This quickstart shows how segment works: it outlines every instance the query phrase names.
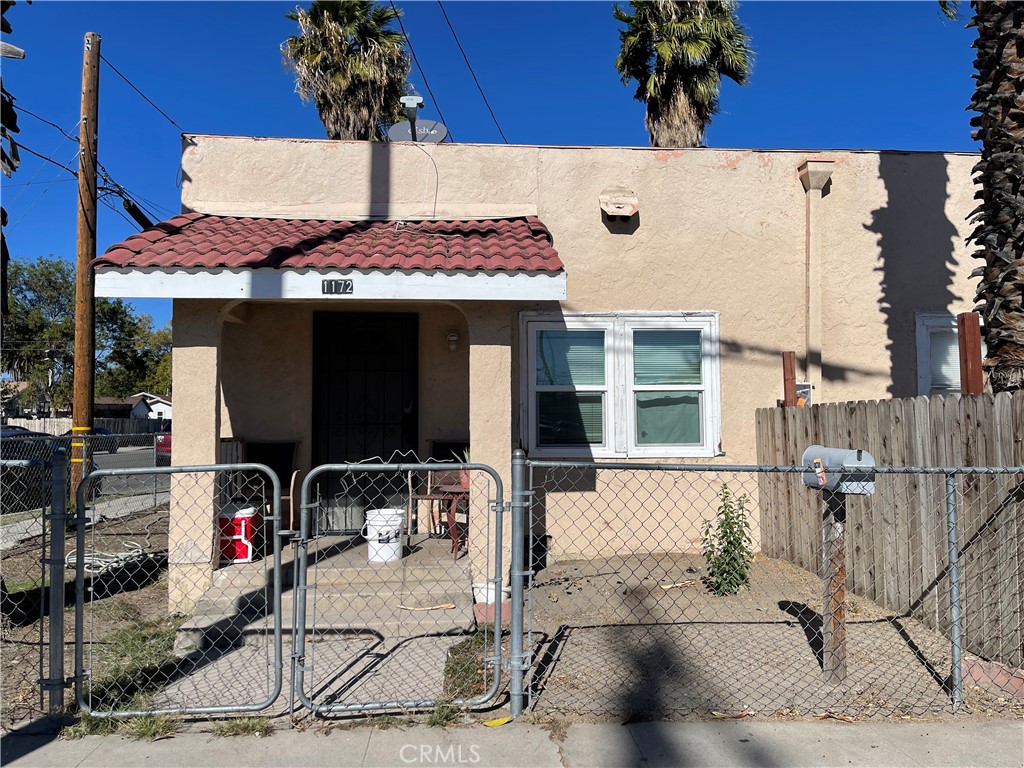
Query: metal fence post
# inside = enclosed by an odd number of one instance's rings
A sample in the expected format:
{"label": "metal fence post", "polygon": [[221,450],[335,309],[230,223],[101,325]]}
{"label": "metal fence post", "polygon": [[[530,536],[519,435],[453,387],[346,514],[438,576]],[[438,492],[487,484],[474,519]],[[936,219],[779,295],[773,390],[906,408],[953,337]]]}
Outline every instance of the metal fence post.
{"label": "metal fence post", "polygon": [[524,568],[524,550],[526,531],[525,519],[528,503],[527,499],[525,453],[518,448],[512,455],[512,479],[511,502],[512,517],[511,530],[511,561],[510,674],[510,708],[513,718],[522,714],[524,707],[524,679],[528,666],[523,648],[524,634],[524,582],[527,572]]}
{"label": "metal fence post", "polygon": [[963,705],[963,686],[961,661],[962,651],[962,614],[961,610],[958,531],[958,515],[956,499],[956,476],[948,472],[945,477],[947,528],[950,609],[951,667],[950,679],[953,710],[957,710]]}
{"label": "metal fence post", "polygon": [[59,448],[53,454],[52,459],[50,531],[49,574],[49,659],[48,678],[41,682],[49,692],[49,714],[54,717],[64,711],[64,668],[65,536],[67,520],[67,483],[68,465],[67,454]]}

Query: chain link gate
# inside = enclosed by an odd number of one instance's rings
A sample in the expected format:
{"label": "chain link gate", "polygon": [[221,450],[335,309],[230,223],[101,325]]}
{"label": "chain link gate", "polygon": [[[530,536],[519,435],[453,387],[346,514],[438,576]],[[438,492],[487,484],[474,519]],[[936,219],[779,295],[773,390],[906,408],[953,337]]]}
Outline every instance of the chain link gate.
{"label": "chain link gate", "polygon": [[281,483],[271,469],[258,463],[97,470],[89,473],[77,488],[76,549],[66,555],[68,566],[75,568],[75,694],[79,709],[96,717],[250,713],[265,710],[278,699],[283,682]]}
{"label": "chain link gate", "polygon": [[[1007,714],[1024,710],[1003,685],[1024,682],[1024,468],[875,468],[875,495],[849,497],[844,522],[837,529],[821,494],[803,486],[800,467],[557,462],[526,460],[525,497],[530,506],[527,540],[527,646],[533,661],[526,687],[530,706],[539,712],[643,719],[679,716],[902,716],[960,709]],[[843,553],[844,575],[824,553]]]}
{"label": "chain link gate", "polygon": [[316,714],[424,710],[443,704],[471,709],[495,698],[501,689],[502,627],[509,608],[503,592],[502,532],[505,509],[501,477],[490,467],[478,464],[428,463],[378,464],[328,464],[314,468],[302,482],[300,531],[296,544],[293,615],[292,692],[302,706]]}

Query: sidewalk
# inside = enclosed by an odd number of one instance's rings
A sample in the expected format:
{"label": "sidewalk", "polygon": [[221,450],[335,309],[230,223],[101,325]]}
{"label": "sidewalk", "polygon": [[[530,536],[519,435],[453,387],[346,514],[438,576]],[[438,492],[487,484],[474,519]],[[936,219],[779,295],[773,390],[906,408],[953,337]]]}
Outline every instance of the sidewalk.
{"label": "sidewalk", "polygon": [[491,729],[480,725],[443,729],[414,726],[381,730],[365,726],[335,728],[329,732],[281,730],[266,738],[214,736],[208,733],[187,733],[154,742],[131,741],[118,736],[95,736],[67,742],[46,736],[4,735],[0,759],[3,766],[78,768],[117,766],[129,767],[266,768],[281,766],[398,766],[433,765],[554,767],[639,766],[654,768],[686,766],[971,766],[1018,768],[1024,764],[1024,721],[995,720],[979,722],[866,723],[814,722],[677,722],[632,724],[571,724],[561,738],[540,726],[519,722]]}

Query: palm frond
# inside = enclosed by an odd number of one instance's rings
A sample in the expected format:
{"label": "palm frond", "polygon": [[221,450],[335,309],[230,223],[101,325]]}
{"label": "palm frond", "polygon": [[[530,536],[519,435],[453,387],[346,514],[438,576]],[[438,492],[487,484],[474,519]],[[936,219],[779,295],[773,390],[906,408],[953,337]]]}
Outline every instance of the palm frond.
{"label": "palm frond", "polygon": [[636,80],[636,98],[647,103],[647,124],[652,143],[658,146],[681,146],[680,141],[700,142],[711,119],[718,110],[718,96],[722,76],[727,77],[742,85],[748,81],[753,63],[753,54],[748,37],[735,15],[736,3],[731,0],[694,0],[690,2],[673,2],[669,0],[630,0],[629,12],[618,6],[613,7],[613,16],[626,26],[620,31],[620,51],[615,63],[624,85]]}
{"label": "palm frond", "polygon": [[313,100],[330,139],[378,139],[378,125],[382,122],[394,122],[400,115],[400,97],[406,93],[410,62],[401,33],[386,26],[400,15],[393,8],[365,0],[352,0],[348,2],[329,2],[318,0],[307,11],[300,7],[285,16],[298,22],[299,34],[287,39],[281,49],[287,63],[296,74],[296,90],[304,100]]}

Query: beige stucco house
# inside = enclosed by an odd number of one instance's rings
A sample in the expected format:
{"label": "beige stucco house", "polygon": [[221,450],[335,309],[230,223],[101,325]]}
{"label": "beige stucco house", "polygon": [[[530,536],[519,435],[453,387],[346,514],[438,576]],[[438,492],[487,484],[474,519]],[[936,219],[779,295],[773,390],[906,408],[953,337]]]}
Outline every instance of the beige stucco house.
{"label": "beige stucco house", "polygon": [[[424,458],[451,444],[469,443],[472,461],[492,465],[508,480],[511,452],[521,445],[531,457],[755,462],[754,411],[782,397],[781,352],[794,349],[814,402],[905,396],[944,390],[955,382],[954,314],[973,308],[966,217],[972,206],[971,155],[864,151],[789,151],[394,144],[186,135],[182,158],[182,216],[113,246],[97,263],[98,296],[173,298],[174,465],[215,463],[222,438],[294,444],[297,468],[412,450]],[[186,561],[171,542],[171,563]]]}

